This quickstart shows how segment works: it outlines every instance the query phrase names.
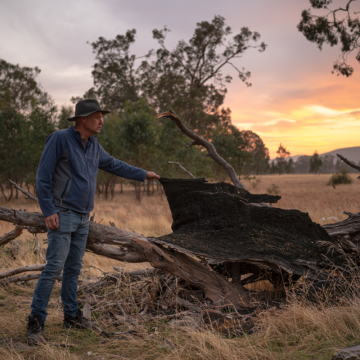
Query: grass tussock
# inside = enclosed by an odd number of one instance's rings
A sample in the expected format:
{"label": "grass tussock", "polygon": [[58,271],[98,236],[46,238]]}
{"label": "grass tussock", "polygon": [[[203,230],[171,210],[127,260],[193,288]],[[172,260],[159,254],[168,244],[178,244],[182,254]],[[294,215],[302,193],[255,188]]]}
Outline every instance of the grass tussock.
{"label": "grass tussock", "polygon": [[[24,284],[14,284],[0,288],[0,359],[174,359],[295,359],[330,359],[340,348],[360,343],[360,296],[355,292],[350,292],[336,302],[309,303],[295,296],[280,309],[263,310],[256,315],[256,333],[235,338],[226,337],[212,329],[198,329],[191,326],[171,326],[167,320],[159,320],[138,325],[124,324],[115,331],[137,330],[137,335],[127,335],[120,339],[105,339],[93,331],[63,330],[62,325],[62,308],[59,300],[61,284],[56,282],[48,310],[49,314],[45,329],[49,341],[47,345],[22,350],[14,345],[25,343],[25,320],[29,313],[35,282]],[[333,188],[326,185],[330,175],[272,175],[257,177],[260,181],[244,181],[249,191],[255,193],[264,193],[275,184],[282,199],[275,206],[308,212],[313,221],[321,223],[332,222],[347,218],[342,211],[359,212],[359,205],[354,201],[360,194],[360,182],[355,180],[356,175],[351,174],[352,184]],[[137,202],[132,188],[127,188],[123,194],[116,194],[113,202],[96,199],[95,220],[107,224],[114,222],[115,226],[150,236],[159,236],[171,232],[171,214],[165,197],[158,194],[151,196],[143,195],[141,203]],[[25,265],[45,262],[38,252],[34,251],[35,239],[25,230],[16,246],[9,244],[0,249],[0,271]],[[84,279],[103,274],[93,266],[112,273],[112,265],[128,270],[148,268],[149,264],[128,264],[86,253],[81,276]],[[40,211],[37,204],[24,199],[20,196],[11,203],[0,202],[4,206],[31,211]],[[106,309],[100,307],[93,315],[104,330],[113,331],[112,324],[106,320]],[[119,286],[114,294],[120,300],[128,299],[142,289],[123,288]],[[46,234],[38,235],[42,256],[46,254]],[[0,236],[14,228],[12,224],[0,222]],[[131,309],[130,304],[126,311],[137,313],[138,309]],[[6,342],[9,338],[13,339],[13,348]],[[360,288],[359,284],[353,284],[355,288]]]}

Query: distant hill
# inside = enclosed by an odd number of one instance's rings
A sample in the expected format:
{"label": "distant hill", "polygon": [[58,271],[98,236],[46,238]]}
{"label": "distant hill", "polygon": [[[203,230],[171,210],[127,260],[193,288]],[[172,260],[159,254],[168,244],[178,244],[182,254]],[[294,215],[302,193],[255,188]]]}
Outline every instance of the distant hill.
{"label": "distant hill", "polygon": [[[360,146],[356,146],[358,147],[353,147],[337,149],[332,151],[320,154],[318,155],[323,156],[328,155],[332,155],[337,158],[335,154],[340,154],[349,160],[355,163],[357,165],[360,160]],[[289,156],[294,160],[295,163],[297,161],[299,157],[303,156],[305,155],[297,155],[293,156]]]}
{"label": "distant hill", "polygon": [[339,154],[343,156],[357,165],[360,160],[360,146],[356,147],[343,148],[324,153],[319,155],[321,156],[328,155],[332,155],[336,157],[336,154]]}

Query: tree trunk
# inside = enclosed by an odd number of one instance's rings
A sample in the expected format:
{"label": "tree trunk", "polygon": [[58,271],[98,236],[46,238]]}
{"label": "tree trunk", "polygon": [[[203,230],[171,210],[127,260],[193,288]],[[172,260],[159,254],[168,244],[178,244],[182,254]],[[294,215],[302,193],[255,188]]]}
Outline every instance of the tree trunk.
{"label": "tree trunk", "polygon": [[137,181],[134,181],[135,191],[135,196],[136,200],[141,201],[141,183]]}

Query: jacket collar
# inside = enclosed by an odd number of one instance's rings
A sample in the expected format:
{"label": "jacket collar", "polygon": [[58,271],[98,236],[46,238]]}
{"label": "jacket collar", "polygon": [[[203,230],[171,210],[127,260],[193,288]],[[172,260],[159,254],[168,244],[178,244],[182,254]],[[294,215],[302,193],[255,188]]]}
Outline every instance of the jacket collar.
{"label": "jacket collar", "polygon": [[[71,125],[68,129],[68,130],[78,141],[82,146],[81,137],[81,136],[80,132],[75,129],[73,125]],[[90,142],[92,143],[98,140],[93,136],[90,136],[89,139]]]}

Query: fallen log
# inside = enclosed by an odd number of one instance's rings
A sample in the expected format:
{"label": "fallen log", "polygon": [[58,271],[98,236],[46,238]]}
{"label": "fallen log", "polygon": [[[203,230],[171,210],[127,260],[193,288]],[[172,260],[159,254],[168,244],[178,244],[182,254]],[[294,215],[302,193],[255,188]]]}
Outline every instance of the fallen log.
{"label": "fallen log", "polygon": [[[20,282],[34,280],[39,279],[41,273],[37,273],[35,274],[31,274],[23,275],[16,277],[7,278],[1,281],[2,284],[6,284]],[[56,279],[59,281],[63,280],[62,279],[62,275],[61,275]]]}
{"label": "fallen log", "polygon": [[11,276],[16,275],[20,273],[26,272],[41,271],[44,269],[45,265],[46,264],[40,264],[36,265],[33,265],[25,266],[10,270],[3,272],[0,273],[0,279],[6,278]]}
{"label": "fallen log", "polygon": [[22,234],[24,228],[20,226],[16,226],[14,230],[10,231],[10,232],[5,234],[4,236],[0,238],[0,247],[5,245],[18,237]]}
{"label": "fallen log", "polygon": [[348,219],[343,220],[332,224],[328,224],[322,226],[332,238],[333,237],[344,235],[348,235],[352,236],[360,232],[360,213],[355,213],[355,214],[348,212],[344,212],[344,214],[349,215]]}
{"label": "fallen log", "polygon": [[[104,245],[116,245],[122,247],[117,257],[115,247],[107,252],[101,251],[99,255],[105,255],[110,253],[110,257],[122,261],[127,261],[130,256],[133,260],[134,252],[138,254],[136,260],[137,262],[146,261],[156,268],[182,278],[191,285],[200,288],[208,298],[217,303],[228,302],[232,302],[236,307],[241,308],[252,306],[248,292],[244,289],[238,289],[234,287],[222,276],[198,261],[184,254],[150,242],[147,238],[142,235],[120,229],[115,227],[103,225],[91,221],[89,225],[89,232],[87,245],[87,249],[95,253],[99,250],[107,247]],[[0,220],[6,221],[25,226],[30,226],[41,229],[45,227],[44,218],[42,214],[0,207]],[[125,256],[129,253],[129,257]]]}

